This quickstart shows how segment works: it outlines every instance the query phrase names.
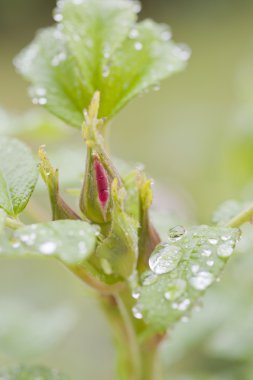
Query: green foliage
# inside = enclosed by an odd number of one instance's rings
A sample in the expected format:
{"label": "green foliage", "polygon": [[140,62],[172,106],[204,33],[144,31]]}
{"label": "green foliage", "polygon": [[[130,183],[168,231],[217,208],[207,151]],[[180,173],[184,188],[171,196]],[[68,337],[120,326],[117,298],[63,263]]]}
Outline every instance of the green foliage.
{"label": "green foliage", "polygon": [[164,331],[178,320],[188,313],[209,286],[215,282],[220,275],[228,259],[232,254],[236,243],[240,235],[239,230],[235,229],[202,226],[198,227],[193,227],[185,232],[181,230],[175,233],[175,229],[171,230],[171,236],[169,243],[161,243],[155,250],[149,260],[150,266],[153,271],[144,273],[142,279],[142,284],[137,304],[134,310],[137,314],[142,315],[146,323],[150,324],[155,330]]}
{"label": "green foliage", "polygon": [[36,184],[38,175],[37,163],[33,157],[31,151],[22,143],[16,140],[4,137],[0,137],[0,208],[4,209],[7,214],[11,216],[16,216],[21,213],[27,204],[32,194]]}
{"label": "green foliage", "polygon": [[171,34],[166,26],[157,24],[150,20],[146,20],[140,23],[136,23],[136,12],[139,7],[138,3],[128,0],[90,0],[82,1],[67,0],[58,2],[58,6],[55,12],[55,20],[60,22],[57,26],[40,31],[34,41],[21,54],[16,60],[17,69],[32,83],[31,93],[34,103],[43,105],[56,115],[71,125],[80,128],[83,121],[83,111],[88,105],[95,91],[100,91],[101,97],[100,117],[111,117],[123,107],[128,101],[148,88],[156,85],[161,80],[184,67],[190,54],[186,48],[169,41]]}
{"label": "green foliage", "polygon": [[42,367],[28,367],[22,366],[20,367],[16,367],[2,371],[1,370],[0,375],[3,379],[8,380],[33,380],[37,379],[46,380],[68,380],[69,378],[61,373],[54,369],[49,369]]}
{"label": "green foliage", "polygon": [[[58,169],[51,165],[42,147],[39,151],[41,175],[48,188],[52,211],[52,221],[26,225],[15,218],[25,207],[35,187],[38,171],[36,163],[28,149],[18,141],[5,138],[0,138],[0,208],[0,252],[2,257],[54,257],[66,265],[70,270],[98,292],[100,301],[113,324],[117,344],[121,351],[119,373],[126,379],[147,379],[146,373],[151,377],[152,359],[146,372],[146,356],[155,357],[155,352],[166,333],[177,321],[188,318],[189,313],[210,286],[217,281],[239,238],[240,232],[236,227],[252,218],[253,210],[236,203],[228,204],[215,214],[214,220],[220,227],[197,226],[185,229],[179,225],[169,230],[168,240],[163,243],[152,222],[150,210],[153,198],[152,181],[141,171],[137,169],[125,174],[123,180],[111,160],[107,149],[106,122],[133,98],[148,89],[157,86],[161,80],[184,67],[190,53],[188,49],[171,41],[171,33],[167,26],[157,24],[148,19],[137,23],[137,14],[140,9],[139,2],[128,0],[59,0],[54,15],[57,25],[40,31],[33,42],[16,58],[16,66],[32,85],[30,91],[34,104],[42,105],[72,126],[82,129],[82,137],[86,146],[87,157],[82,189],[74,192],[80,194],[78,215],[62,198],[59,191]],[[21,380],[39,378],[47,380],[68,379],[54,371],[38,368],[29,369],[22,367],[2,374],[5,379]],[[65,151],[64,154],[71,163],[71,183],[74,167],[81,173],[80,162],[75,166]],[[164,223],[158,215],[161,232],[164,239]]]}
{"label": "green foliage", "polygon": [[86,259],[95,251],[96,241],[97,229],[84,221],[77,221],[65,220],[63,221],[57,221],[40,224],[34,224],[23,227],[14,232],[9,243],[2,238],[1,255],[7,255],[12,257],[33,256],[54,256],[67,265],[73,265],[82,263],[82,261]]}

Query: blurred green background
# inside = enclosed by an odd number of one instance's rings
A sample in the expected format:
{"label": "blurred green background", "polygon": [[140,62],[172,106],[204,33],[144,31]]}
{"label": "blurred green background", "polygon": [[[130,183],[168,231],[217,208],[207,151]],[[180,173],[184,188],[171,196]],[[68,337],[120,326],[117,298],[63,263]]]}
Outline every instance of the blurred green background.
{"label": "blurred green background", "polygon": [[[127,161],[144,163],[150,175],[163,185],[162,193],[158,185],[159,199],[164,209],[172,210],[180,222],[190,220],[202,223],[210,222],[212,211],[224,200],[234,198],[253,199],[253,0],[143,0],[142,18],[149,17],[171,25],[175,41],[188,43],[193,53],[186,70],[162,83],[160,92],[151,92],[133,102],[115,118],[111,130],[111,145],[114,155]],[[0,364],[5,365],[17,362],[36,363],[55,366],[69,374],[73,380],[94,379],[112,380],[113,350],[107,325],[88,289],[56,263],[44,261],[18,261],[0,260]],[[193,380],[212,379],[253,380],[253,278],[252,273],[253,259],[250,238],[252,226],[246,229],[247,239],[243,240],[237,256],[232,259],[220,283],[212,289],[204,300],[205,307],[185,325],[181,323],[172,333],[161,351],[168,373],[168,379]],[[52,24],[51,14],[55,1],[37,0],[0,0],[0,106],[6,111],[0,111],[0,132],[14,130],[14,134],[29,142],[35,152],[40,144],[48,143],[49,149],[62,173],[63,188],[77,185],[82,171],[82,145],[77,131],[51,126],[58,123],[44,114],[42,123],[34,113],[26,112],[32,106],[27,94],[27,84],[16,74],[11,60],[33,37],[36,29]],[[43,218],[48,217],[44,209],[39,210]],[[39,184],[37,197],[44,188]],[[32,127],[41,124],[37,132]]]}

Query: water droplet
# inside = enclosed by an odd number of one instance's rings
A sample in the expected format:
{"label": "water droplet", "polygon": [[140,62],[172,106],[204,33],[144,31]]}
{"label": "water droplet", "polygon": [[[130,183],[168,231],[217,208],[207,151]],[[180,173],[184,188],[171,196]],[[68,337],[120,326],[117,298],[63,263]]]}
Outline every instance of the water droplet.
{"label": "water droplet", "polygon": [[135,299],[138,299],[140,296],[140,290],[141,289],[137,288],[135,289],[134,289],[132,293],[132,297]]}
{"label": "water droplet", "polygon": [[41,105],[46,105],[47,103],[47,98],[45,97],[40,97],[42,98],[38,98],[38,104]]}
{"label": "water droplet", "polygon": [[161,39],[164,41],[169,41],[172,37],[172,32],[169,30],[165,30],[163,31],[162,31],[161,35]]}
{"label": "water droplet", "polygon": [[53,57],[52,62],[51,60],[51,65],[55,67],[59,65],[61,62],[65,61],[67,57],[65,52],[60,52],[60,53]]}
{"label": "water droplet", "polygon": [[218,241],[219,240],[215,238],[212,238],[208,239],[208,242],[212,245],[217,245]]}
{"label": "water droplet", "polygon": [[135,50],[140,51],[143,49],[143,44],[141,42],[137,41],[138,42],[135,42],[134,46]]}
{"label": "water droplet", "polygon": [[39,88],[35,88],[34,91],[37,96],[45,96],[46,94],[46,89],[41,87],[37,87]]}
{"label": "water droplet", "polygon": [[147,286],[153,284],[157,281],[158,277],[157,275],[152,272],[147,272],[142,275],[141,280],[143,286]]}
{"label": "water droplet", "polygon": [[213,276],[211,273],[203,271],[200,271],[197,276],[191,278],[190,282],[193,287],[198,290],[203,290],[210,286],[214,279],[213,280]]}
{"label": "water droplet", "polygon": [[21,244],[19,241],[15,241],[12,243],[12,247],[15,249],[19,248]]}
{"label": "water droplet", "polygon": [[139,31],[136,29],[134,28],[130,30],[129,34],[129,38],[132,39],[137,39],[135,38],[139,37]]}
{"label": "water droplet", "polygon": [[135,13],[139,13],[140,12],[142,8],[141,4],[137,1],[134,1],[133,6],[133,10]]}
{"label": "water droplet", "polygon": [[184,300],[178,304],[178,310],[183,311],[184,311],[188,308],[190,304],[190,300],[188,299],[186,299]]}
{"label": "water droplet", "polygon": [[201,267],[197,264],[193,264],[191,267],[192,273],[194,273],[194,274],[198,272],[200,268]]}
{"label": "water droplet", "polygon": [[212,254],[212,250],[208,248],[204,248],[201,253],[202,256],[207,257],[211,256]]}
{"label": "water droplet", "polygon": [[230,242],[226,242],[228,243],[221,244],[218,248],[217,251],[217,255],[222,258],[226,258],[231,256],[233,252],[233,247]]}
{"label": "water droplet", "polygon": [[160,243],[156,248],[149,259],[149,264],[150,268],[154,273],[158,274],[162,274],[167,273],[173,270],[177,266],[179,261],[181,257],[181,250],[178,246],[172,245],[165,243]]}
{"label": "water droplet", "polygon": [[183,61],[187,61],[190,58],[191,54],[191,50],[188,46],[183,44],[178,44],[180,45],[175,46],[173,50],[174,55],[179,58]]}
{"label": "water droplet", "polygon": [[135,305],[132,309],[133,314],[136,319],[142,319],[143,317],[143,315],[141,311],[140,307],[136,306]]}
{"label": "water droplet", "polygon": [[179,225],[172,228],[168,231],[168,236],[170,241],[177,241],[181,239],[184,235],[186,231],[185,231],[184,227]]}
{"label": "water droplet", "polygon": [[231,235],[229,234],[227,235],[225,235],[221,236],[221,240],[226,241],[230,239],[231,239]]}
{"label": "water droplet", "polygon": [[61,12],[60,12],[58,8],[56,8],[56,9],[53,13],[53,19],[57,22],[61,22],[63,20],[63,16]]}
{"label": "water droplet", "polygon": [[51,241],[50,243],[50,241],[48,242],[42,243],[39,247],[40,252],[47,255],[50,255],[54,253],[56,249],[57,245],[55,242]]}
{"label": "water droplet", "polygon": [[87,251],[87,247],[85,242],[84,241],[80,241],[82,242],[79,242],[78,247],[79,251],[81,254],[85,254]]}
{"label": "water droplet", "polygon": [[31,245],[33,244],[36,237],[36,234],[35,233],[31,233],[33,234],[22,235],[20,238],[21,241],[27,245]]}
{"label": "water droplet", "polygon": [[170,301],[174,301],[176,299],[180,297],[185,290],[186,286],[186,282],[183,280],[179,279],[175,279],[170,282],[164,295],[165,299]]}
{"label": "water droplet", "polygon": [[208,260],[207,263],[208,266],[212,267],[214,264],[214,260]]}
{"label": "water droplet", "polygon": [[107,78],[110,74],[110,70],[109,66],[105,65],[104,64],[103,70],[103,74],[102,74],[104,78]]}

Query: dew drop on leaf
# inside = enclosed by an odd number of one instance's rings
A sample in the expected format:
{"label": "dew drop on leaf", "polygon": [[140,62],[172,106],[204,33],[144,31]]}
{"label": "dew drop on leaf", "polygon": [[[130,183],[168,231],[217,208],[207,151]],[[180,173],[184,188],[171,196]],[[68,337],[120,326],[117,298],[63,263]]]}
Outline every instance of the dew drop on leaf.
{"label": "dew drop on leaf", "polygon": [[176,268],[181,257],[181,250],[178,246],[172,245],[165,243],[160,243],[156,248],[152,254],[149,260],[149,264],[150,268],[154,273],[158,274],[162,274],[167,273],[171,271]]}
{"label": "dew drop on leaf", "polygon": [[170,241],[178,241],[184,236],[185,232],[186,232],[184,227],[182,226],[176,226],[172,228],[168,231],[168,237]]}
{"label": "dew drop on leaf", "polygon": [[186,281],[185,281],[181,279],[176,279],[170,282],[164,295],[165,299],[169,301],[173,301],[178,298],[182,295],[186,288]]}
{"label": "dew drop on leaf", "polygon": [[42,244],[39,247],[40,252],[47,255],[50,255],[54,253],[56,249],[57,245],[55,242],[46,242]]}
{"label": "dew drop on leaf", "polygon": [[207,263],[208,266],[211,267],[214,265],[214,260],[208,260]]}
{"label": "dew drop on leaf", "polygon": [[217,255],[222,258],[227,258],[231,256],[233,252],[233,247],[229,241],[225,243],[220,245],[217,250]]}
{"label": "dew drop on leaf", "polygon": [[140,51],[143,49],[143,44],[141,42],[137,41],[138,42],[135,42],[134,46],[135,50]]}
{"label": "dew drop on leaf", "polygon": [[134,289],[132,293],[132,297],[135,299],[138,299],[140,296],[140,289],[136,288],[137,289]]}
{"label": "dew drop on leaf", "polygon": [[209,238],[211,239],[208,239],[208,242],[212,245],[217,245],[218,243],[218,239],[213,238]]}
{"label": "dew drop on leaf", "polygon": [[139,304],[138,306],[134,306],[132,309],[133,314],[136,319],[141,319],[143,318],[143,314],[142,313]]}
{"label": "dew drop on leaf", "polygon": [[192,286],[193,287],[198,290],[203,290],[207,288],[207,287],[211,285],[214,279],[212,274],[208,272],[204,271],[201,271],[195,276],[191,278],[190,282]]}
{"label": "dew drop on leaf", "polygon": [[139,31],[136,29],[134,28],[130,30],[129,34],[129,38],[132,39],[137,39],[135,38],[139,37]]}

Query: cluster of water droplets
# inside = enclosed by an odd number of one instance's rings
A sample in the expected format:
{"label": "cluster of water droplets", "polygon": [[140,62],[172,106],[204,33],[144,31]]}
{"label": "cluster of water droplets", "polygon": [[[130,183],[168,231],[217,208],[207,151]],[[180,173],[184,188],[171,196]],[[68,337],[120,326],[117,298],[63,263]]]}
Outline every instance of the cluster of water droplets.
{"label": "cluster of water droplets", "polygon": [[36,105],[46,105],[48,100],[47,99],[47,91],[44,87],[40,86],[42,87],[31,87],[29,90],[29,95],[30,95],[32,99],[32,103]]}
{"label": "cluster of water droplets", "polygon": [[[38,224],[40,225],[34,224],[16,231],[14,234],[12,242],[12,248],[15,250],[19,249],[21,253],[41,254],[47,256],[55,255],[67,262],[77,262],[85,257],[89,249],[89,244],[88,235],[92,232],[82,228],[81,223],[78,229],[75,225],[73,229],[71,229],[68,224],[68,229],[64,228],[64,223],[57,222],[53,222],[50,224],[46,225]],[[95,235],[99,234],[99,231],[94,230],[91,234]]]}
{"label": "cluster of water droplets", "polygon": [[[153,313],[150,310],[149,300],[154,298],[161,308],[167,310],[169,318],[174,321],[181,318],[182,322],[187,322],[189,311],[193,309],[204,291],[215,281],[219,281],[219,275],[223,268],[225,262],[233,253],[237,241],[239,240],[240,234],[239,230],[227,228],[208,227],[206,226],[194,227],[188,230],[181,226],[177,226],[170,229],[168,233],[168,241],[158,245],[150,257],[149,264],[151,270],[144,273],[141,277],[141,286],[135,286],[132,297],[137,300],[133,310],[135,317],[141,319],[143,314]],[[143,307],[147,302],[147,308]]]}

